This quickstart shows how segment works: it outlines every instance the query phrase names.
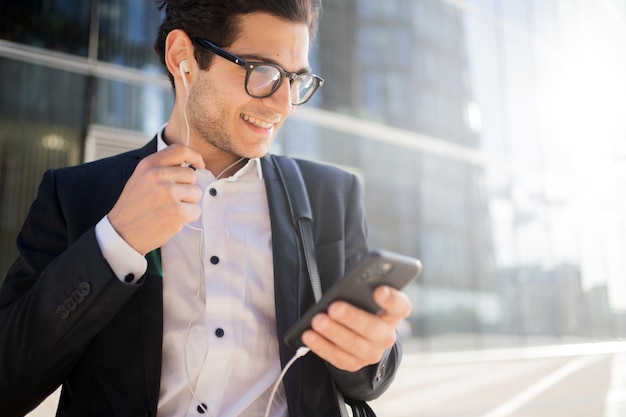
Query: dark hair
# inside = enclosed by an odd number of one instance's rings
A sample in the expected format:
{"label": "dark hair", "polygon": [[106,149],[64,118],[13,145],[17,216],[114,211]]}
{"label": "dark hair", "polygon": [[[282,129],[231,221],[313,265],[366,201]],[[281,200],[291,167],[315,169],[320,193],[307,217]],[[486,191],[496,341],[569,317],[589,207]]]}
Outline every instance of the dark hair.
{"label": "dark hair", "polygon": [[[159,10],[164,11],[164,18],[159,28],[155,42],[154,48],[162,63],[165,64],[165,41],[168,34],[175,29],[181,29],[191,37],[200,37],[205,38],[222,47],[227,47],[235,41],[238,34],[238,18],[243,15],[256,12],[264,12],[291,22],[308,24],[311,41],[315,38],[318,28],[318,23],[321,12],[321,0],[156,0]],[[213,54],[203,48],[195,47],[194,55],[201,69],[207,70],[211,62]],[[173,84],[173,78],[170,73],[169,76]]]}

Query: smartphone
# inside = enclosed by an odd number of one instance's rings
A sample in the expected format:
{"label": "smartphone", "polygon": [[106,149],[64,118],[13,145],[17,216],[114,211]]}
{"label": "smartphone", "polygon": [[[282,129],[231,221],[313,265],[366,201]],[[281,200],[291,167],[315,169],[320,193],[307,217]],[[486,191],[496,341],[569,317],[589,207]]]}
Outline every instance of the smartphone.
{"label": "smartphone", "polygon": [[373,250],[354,267],[350,269],[344,278],[335,284],[325,293],[320,301],[312,306],[287,332],[284,338],[287,345],[294,347],[304,346],[301,340],[301,334],[312,326],[310,324],[313,317],[320,312],[325,312],[331,303],[338,300],[343,300],[361,309],[376,314],[380,309],[373,299],[374,290],[381,285],[386,285],[401,290],[418,277],[421,272],[422,266],[421,262],[417,259],[402,255],[386,250]]}

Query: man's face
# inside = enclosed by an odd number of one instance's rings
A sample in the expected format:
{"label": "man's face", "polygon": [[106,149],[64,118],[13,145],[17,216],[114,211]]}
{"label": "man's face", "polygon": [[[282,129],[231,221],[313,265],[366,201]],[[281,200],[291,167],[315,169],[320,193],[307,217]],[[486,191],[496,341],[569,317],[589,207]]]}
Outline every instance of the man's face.
{"label": "man's face", "polygon": [[[189,91],[189,99],[187,110],[191,131],[197,146],[214,146],[228,153],[249,158],[261,157],[267,153],[281,125],[294,109],[290,97],[288,80],[284,80],[280,88],[272,95],[262,99],[252,98],[246,92],[244,83],[246,75],[245,69],[215,54],[208,71],[200,71]],[[242,16],[239,22],[240,34],[232,44],[224,48],[230,52],[249,61],[276,63],[286,71],[297,72],[308,70],[309,33],[307,25],[288,22],[268,14],[255,13]]]}

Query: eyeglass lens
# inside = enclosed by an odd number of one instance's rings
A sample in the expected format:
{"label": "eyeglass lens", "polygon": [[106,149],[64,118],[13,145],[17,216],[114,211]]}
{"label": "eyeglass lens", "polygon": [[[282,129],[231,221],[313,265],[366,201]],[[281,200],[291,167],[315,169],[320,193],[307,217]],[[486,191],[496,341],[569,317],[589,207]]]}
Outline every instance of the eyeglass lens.
{"label": "eyeglass lens", "polygon": [[249,73],[247,88],[249,93],[254,96],[265,96],[270,94],[277,88],[281,78],[281,74],[277,68],[267,65],[256,65]]}
{"label": "eyeglass lens", "polygon": [[[282,76],[279,69],[271,65],[257,65],[250,70],[247,82],[247,90],[250,95],[261,98],[269,96],[279,88]],[[306,102],[316,90],[316,79],[310,74],[299,74],[290,84],[291,100],[293,104],[300,104]]]}

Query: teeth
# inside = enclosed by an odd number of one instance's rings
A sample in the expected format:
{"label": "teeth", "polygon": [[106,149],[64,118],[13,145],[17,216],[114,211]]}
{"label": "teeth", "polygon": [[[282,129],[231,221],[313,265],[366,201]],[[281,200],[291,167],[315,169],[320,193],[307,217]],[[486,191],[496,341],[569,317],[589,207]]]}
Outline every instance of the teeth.
{"label": "teeth", "polygon": [[264,129],[268,129],[272,127],[274,125],[271,123],[265,122],[254,117],[244,114],[240,115],[243,119],[256,126]]}

